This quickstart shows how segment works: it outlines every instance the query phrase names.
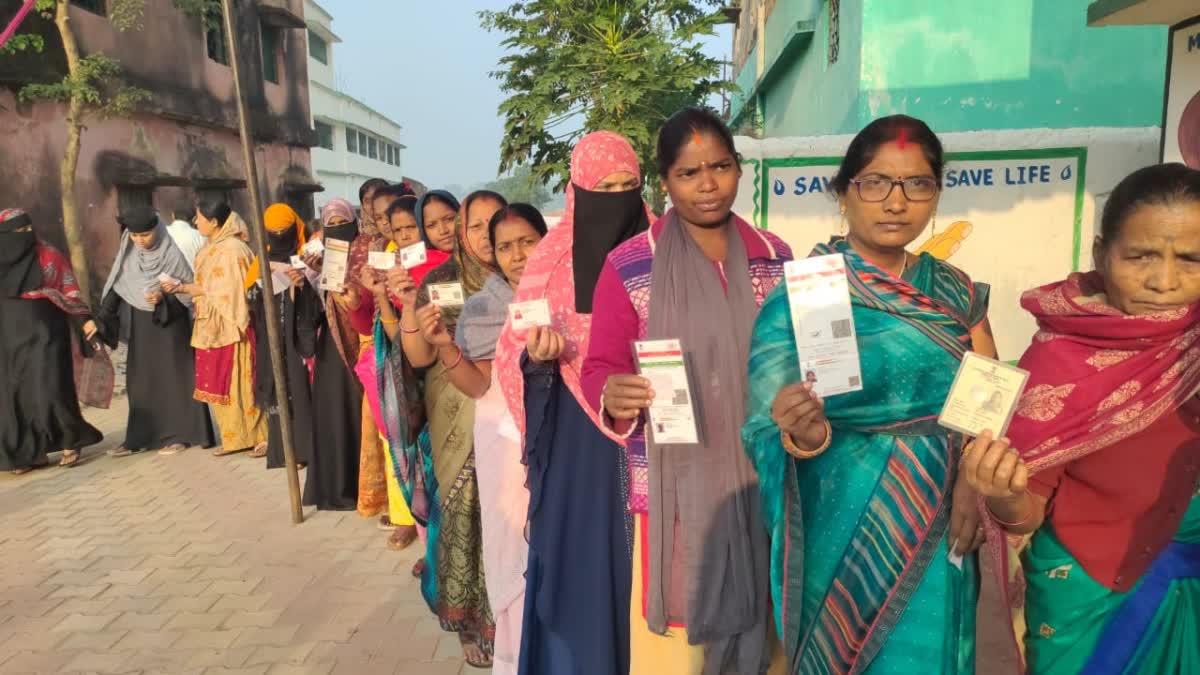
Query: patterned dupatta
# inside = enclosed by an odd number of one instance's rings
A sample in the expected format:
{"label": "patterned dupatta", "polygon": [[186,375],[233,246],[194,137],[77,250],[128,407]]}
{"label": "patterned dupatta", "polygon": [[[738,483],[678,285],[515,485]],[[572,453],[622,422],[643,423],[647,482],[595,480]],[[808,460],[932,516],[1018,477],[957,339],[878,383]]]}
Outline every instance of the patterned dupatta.
{"label": "patterned dupatta", "polygon": [[[971,308],[986,300],[986,286],[977,287],[954,267],[923,254],[903,281],[863,259],[841,238],[816,247],[810,255],[845,254],[865,390],[826,399],[826,412],[834,429],[832,444],[822,456],[806,461],[793,460],[782,448],[780,433],[770,415],[771,404],[781,387],[801,380],[785,284],[769,295],[756,323],[749,365],[750,396],[744,441],[759,473],[765,521],[772,537],[772,592],[790,673],[858,673],[868,668],[904,612],[947,530],[958,442],[935,423],[962,357],[972,346],[969,331]],[[859,489],[847,484],[835,508],[816,509],[821,478],[871,470],[880,470]],[[806,562],[806,551],[834,551]]]}
{"label": "patterned dupatta", "polygon": [[[84,318],[90,316],[90,309],[82,294],[70,263],[66,256],[51,246],[38,240],[37,245],[37,263],[41,270],[41,284],[37,289],[21,294],[22,299],[43,299],[52,303],[68,316]],[[115,370],[107,351],[103,346],[95,349],[83,342],[78,335],[72,332],[73,366],[78,399],[86,405],[106,409],[110,407],[115,381]]]}
{"label": "patterned dupatta", "polygon": [[[1106,304],[1099,272],[1071,274],[1067,279],[1028,291],[1022,296],[1021,305],[1038,320],[1039,329],[1019,365],[1032,373],[1008,434],[1032,473],[1068,463],[1138,434],[1178,408],[1200,389],[1200,304],[1156,315],[1128,316]],[[1016,571],[1005,549],[1007,538],[994,520],[987,518],[988,544],[1000,582],[1014,608],[1023,602],[1023,579]]]}

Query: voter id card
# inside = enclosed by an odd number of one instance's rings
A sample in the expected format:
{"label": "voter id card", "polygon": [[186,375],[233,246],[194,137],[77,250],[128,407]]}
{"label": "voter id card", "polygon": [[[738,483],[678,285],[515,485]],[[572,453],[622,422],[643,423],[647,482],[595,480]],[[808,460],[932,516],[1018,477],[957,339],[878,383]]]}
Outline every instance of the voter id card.
{"label": "voter id card", "polygon": [[695,413],[683,351],[679,339],[638,341],[634,343],[635,357],[640,375],[650,381],[655,396],[648,411],[648,424],[652,440],[657,444],[695,444],[699,442]]}
{"label": "voter id card", "polygon": [[429,294],[431,303],[441,307],[458,307],[463,305],[465,300],[463,288],[461,282],[451,282],[453,283],[431,284],[429,287]]}
{"label": "voter id card", "polygon": [[422,241],[399,250],[400,262],[405,269],[411,269],[424,264],[427,260],[427,252],[425,244]]}
{"label": "voter id card", "polygon": [[942,426],[975,438],[988,429],[998,438],[1004,437],[1029,378],[1028,371],[985,357],[974,352],[966,352],[938,420]]}
{"label": "voter id card", "polygon": [[509,305],[508,310],[512,328],[517,331],[525,330],[537,326],[551,326],[551,319],[547,300],[543,298],[524,302],[515,302]]}
{"label": "voter id card", "polygon": [[862,375],[844,256],[840,253],[789,261],[784,265],[790,311],[795,336],[801,376],[818,396],[824,397],[863,390]]}

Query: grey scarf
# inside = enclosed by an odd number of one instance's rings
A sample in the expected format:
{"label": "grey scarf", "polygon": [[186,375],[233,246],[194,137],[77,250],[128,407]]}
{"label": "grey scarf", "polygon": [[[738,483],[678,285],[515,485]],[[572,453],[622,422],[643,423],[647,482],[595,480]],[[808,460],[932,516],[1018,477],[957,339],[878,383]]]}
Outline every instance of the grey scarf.
{"label": "grey scarf", "polygon": [[473,361],[494,360],[498,341],[507,319],[508,306],[513,300],[515,292],[502,275],[493,273],[485,282],[481,290],[467,299],[460,316],[455,334],[456,343],[463,352],[464,356]]}
{"label": "grey scarf", "polygon": [[[653,257],[648,339],[680,338],[691,379],[700,437],[700,445],[657,445],[648,437],[649,482],[649,597],[647,617],[651,631],[665,633],[669,623],[683,621],[691,643],[706,645],[705,674],[759,675],[769,667],[768,541],[759,503],[757,476],[744,450],[740,436],[745,414],[747,364],[753,324],[758,312],[744,243],[734,222],[727,223],[726,288],[714,266],[672,211],[668,215]],[[679,536],[672,532],[678,520]]]}
{"label": "grey scarf", "polygon": [[[154,230],[156,240],[151,248],[143,249],[135,244],[127,231],[122,234],[116,258],[105,285],[102,298],[113,290],[132,308],[150,313],[155,308],[145,300],[146,291],[160,288],[158,274],[164,273],[186,283],[191,283],[194,279],[192,268],[160,220]],[[191,306],[191,296],[177,295],[176,297],[187,306]]]}

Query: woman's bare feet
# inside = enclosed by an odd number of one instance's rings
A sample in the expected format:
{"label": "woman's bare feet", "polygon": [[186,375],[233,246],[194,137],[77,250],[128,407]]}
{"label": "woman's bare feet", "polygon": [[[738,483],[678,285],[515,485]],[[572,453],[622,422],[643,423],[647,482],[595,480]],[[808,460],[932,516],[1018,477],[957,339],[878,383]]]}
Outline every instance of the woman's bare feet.
{"label": "woman's bare feet", "polygon": [[465,632],[459,634],[460,643],[463,649],[464,660],[472,667],[482,669],[491,668],[493,664],[491,655],[486,653],[478,643],[478,636]]}

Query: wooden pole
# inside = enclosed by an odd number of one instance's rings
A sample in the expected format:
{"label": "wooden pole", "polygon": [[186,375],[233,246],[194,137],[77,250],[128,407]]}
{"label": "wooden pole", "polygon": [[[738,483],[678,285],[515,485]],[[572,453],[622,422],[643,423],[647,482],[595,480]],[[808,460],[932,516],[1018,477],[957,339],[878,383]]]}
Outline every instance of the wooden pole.
{"label": "wooden pole", "polygon": [[255,229],[254,245],[258,256],[269,349],[277,402],[293,523],[300,524],[304,520],[294,447],[288,384],[285,374],[280,330],[276,318],[277,306],[272,281],[272,275],[267,254],[266,233],[263,221],[263,206],[259,192],[258,177],[242,76],[233,0],[222,0],[223,18],[229,60],[233,78],[246,180],[250,195],[252,215],[249,221]]}

